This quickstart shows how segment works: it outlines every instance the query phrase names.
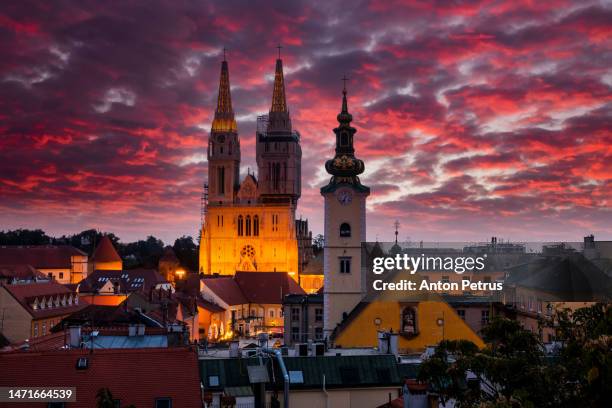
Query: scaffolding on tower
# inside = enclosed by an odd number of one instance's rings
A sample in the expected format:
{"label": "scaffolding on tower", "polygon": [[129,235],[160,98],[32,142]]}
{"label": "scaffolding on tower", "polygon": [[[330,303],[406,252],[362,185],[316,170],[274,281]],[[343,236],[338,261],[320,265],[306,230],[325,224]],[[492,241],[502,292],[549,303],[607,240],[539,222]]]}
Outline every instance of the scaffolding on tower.
{"label": "scaffolding on tower", "polygon": [[203,228],[206,216],[207,216],[208,198],[208,183],[204,182],[203,187],[203,191],[201,197],[201,229]]}

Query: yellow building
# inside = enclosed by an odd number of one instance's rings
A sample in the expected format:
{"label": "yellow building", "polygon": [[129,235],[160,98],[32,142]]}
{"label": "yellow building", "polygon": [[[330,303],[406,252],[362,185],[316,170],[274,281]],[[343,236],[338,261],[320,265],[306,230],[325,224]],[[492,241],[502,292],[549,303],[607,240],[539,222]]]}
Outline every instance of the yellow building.
{"label": "yellow building", "polygon": [[199,271],[205,274],[233,275],[237,271],[253,271],[286,272],[297,281],[299,272],[298,238],[296,230],[295,211],[301,191],[301,151],[299,134],[292,130],[285,94],[282,61],[277,59],[272,104],[269,115],[258,118],[256,137],[257,178],[249,173],[240,183],[240,142],[231,102],[228,65],[226,60],[222,62],[218,100],[208,144],[208,179],[205,208],[205,218],[201,233]]}

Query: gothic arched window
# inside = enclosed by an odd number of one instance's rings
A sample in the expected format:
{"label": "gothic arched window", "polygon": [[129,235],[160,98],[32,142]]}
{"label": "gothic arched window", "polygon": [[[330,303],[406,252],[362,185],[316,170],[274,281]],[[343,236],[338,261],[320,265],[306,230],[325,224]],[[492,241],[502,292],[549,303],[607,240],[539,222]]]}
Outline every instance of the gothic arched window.
{"label": "gothic arched window", "polygon": [[238,224],[237,228],[238,236],[243,236],[243,218],[241,214],[239,217],[238,215]]}
{"label": "gothic arched window", "polygon": [[251,234],[251,217],[247,215],[245,225],[246,223],[245,234],[246,236],[250,236]]}
{"label": "gothic arched window", "polygon": [[417,335],[418,333],[417,317],[416,308],[408,306],[402,310],[400,326],[400,333],[408,335]]}
{"label": "gothic arched window", "polygon": [[259,219],[257,215],[256,214],[253,218],[253,234],[254,236],[258,236],[259,234]]}
{"label": "gothic arched window", "polygon": [[340,229],[339,234],[340,232],[340,237],[351,237],[351,228],[350,224],[346,223],[343,223],[340,225]]}

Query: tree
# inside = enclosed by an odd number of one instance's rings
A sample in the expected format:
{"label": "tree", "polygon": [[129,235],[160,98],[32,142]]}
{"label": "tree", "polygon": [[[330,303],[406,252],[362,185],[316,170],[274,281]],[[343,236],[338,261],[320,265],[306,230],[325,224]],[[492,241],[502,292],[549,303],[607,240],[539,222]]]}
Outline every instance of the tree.
{"label": "tree", "polygon": [[194,242],[192,236],[183,236],[176,239],[173,246],[173,249],[182,266],[187,269],[193,271],[198,271],[198,256],[199,258],[198,248]]}
{"label": "tree", "polygon": [[313,245],[312,243],[313,248],[313,252],[316,254],[323,250],[324,244],[324,236],[321,234],[317,234],[313,240]]}
{"label": "tree", "polygon": [[30,230],[28,229],[19,229],[15,230],[0,231],[0,245],[43,245],[51,243],[51,238],[41,229]]}
{"label": "tree", "polygon": [[554,359],[546,355],[543,347],[536,335],[522,328],[518,322],[503,318],[495,318],[481,332],[487,346],[481,351],[470,341],[444,341],[439,344],[433,356],[422,364],[419,375],[420,380],[428,382],[439,394],[443,402],[454,398],[457,407],[507,408],[530,407],[594,407],[605,406],[604,402],[611,392],[610,368],[612,363],[612,352],[610,336],[612,332],[612,313],[609,305],[595,305],[588,308],[580,309],[572,313],[566,310],[558,312],[554,318],[543,323],[554,326],[562,343],[562,349]]}

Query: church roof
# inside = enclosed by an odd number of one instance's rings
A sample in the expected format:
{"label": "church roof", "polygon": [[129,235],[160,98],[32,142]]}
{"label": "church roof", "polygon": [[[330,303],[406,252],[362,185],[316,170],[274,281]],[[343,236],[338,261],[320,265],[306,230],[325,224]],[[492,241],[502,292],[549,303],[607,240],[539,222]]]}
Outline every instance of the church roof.
{"label": "church roof", "polygon": [[92,256],[92,259],[97,262],[122,262],[121,258],[115,249],[109,237],[106,235],[102,237],[100,242],[96,248]]}
{"label": "church roof", "polygon": [[285,86],[282,61],[279,57],[276,61],[275,75],[271,108],[269,112],[267,132],[270,133],[290,134],[292,129],[290,117],[286,99]]}

